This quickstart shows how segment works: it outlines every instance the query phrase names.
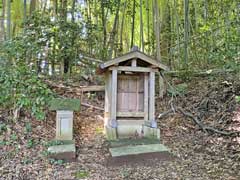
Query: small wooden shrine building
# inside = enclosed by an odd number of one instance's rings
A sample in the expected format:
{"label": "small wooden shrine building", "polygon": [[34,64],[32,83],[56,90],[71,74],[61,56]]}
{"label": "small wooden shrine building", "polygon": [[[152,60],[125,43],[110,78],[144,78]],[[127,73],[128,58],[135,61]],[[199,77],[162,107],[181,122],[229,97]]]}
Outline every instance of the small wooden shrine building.
{"label": "small wooden shrine building", "polygon": [[128,138],[136,136],[141,137],[152,136],[160,139],[160,133],[155,120],[155,73],[161,70],[167,70],[168,67],[141,52],[135,47],[132,51],[120,57],[118,57],[104,63],[100,64],[99,71],[105,75],[105,111],[104,118],[105,122],[104,124],[107,137],[111,140],[121,138]]}

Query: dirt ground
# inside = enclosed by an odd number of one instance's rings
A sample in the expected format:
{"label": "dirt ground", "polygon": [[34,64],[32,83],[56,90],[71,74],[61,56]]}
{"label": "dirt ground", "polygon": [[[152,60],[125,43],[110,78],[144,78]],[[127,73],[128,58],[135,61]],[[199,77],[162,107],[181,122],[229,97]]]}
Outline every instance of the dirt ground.
{"label": "dirt ground", "polygon": [[[108,144],[103,134],[103,113],[98,110],[82,107],[81,112],[74,114],[74,138],[76,142],[77,152],[77,161],[69,163],[60,161],[48,160],[46,152],[49,141],[55,137],[55,113],[50,113],[46,121],[42,122],[29,119],[28,117],[24,117],[15,123],[1,116],[0,122],[6,124],[6,128],[0,136],[1,143],[0,146],[0,180],[20,179],[24,180],[47,179],[61,180],[64,179],[109,180],[120,180],[124,179],[129,180],[133,179],[140,180],[174,180],[172,179],[181,180],[236,180],[240,179],[240,147],[235,138],[216,135],[210,135],[202,131],[190,120],[180,114],[170,115],[158,121],[158,124],[161,130],[161,142],[168,147],[175,158],[169,161],[165,161],[160,159],[152,159],[150,164],[128,164],[120,166],[112,166],[106,163],[110,156],[108,149]],[[104,100],[97,100],[93,97],[90,98],[96,100],[101,106]],[[157,113],[163,111],[157,108]],[[31,126],[27,125],[31,122]]]}

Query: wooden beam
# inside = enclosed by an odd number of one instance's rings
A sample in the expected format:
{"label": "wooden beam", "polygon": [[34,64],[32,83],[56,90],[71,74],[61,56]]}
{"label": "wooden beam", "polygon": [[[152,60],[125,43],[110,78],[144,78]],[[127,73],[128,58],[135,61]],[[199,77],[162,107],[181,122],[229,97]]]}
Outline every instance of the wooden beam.
{"label": "wooden beam", "polygon": [[103,86],[93,85],[95,86],[91,86],[81,87],[81,91],[84,92],[91,92],[104,91],[105,89],[105,87]]}
{"label": "wooden beam", "polygon": [[117,117],[144,117],[144,112],[117,112]]}
{"label": "wooden beam", "polygon": [[156,72],[159,70],[145,67],[139,67],[125,66],[118,66],[116,67],[112,67],[108,68],[111,70],[115,70],[113,69],[120,71],[135,72]]}
{"label": "wooden beam", "polygon": [[111,119],[111,126],[115,128],[116,127],[117,127],[116,115],[117,103],[117,71],[118,70],[114,69],[112,71],[111,87],[111,116],[110,121]]}
{"label": "wooden beam", "polygon": [[154,117],[155,111],[155,74],[154,72],[150,72],[149,81],[149,119],[150,121],[154,121],[155,119],[155,115]]}
{"label": "wooden beam", "polygon": [[104,126],[107,126],[109,124],[110,112],[110,83],[111,85],[110,79],[111,81],[110,77],[110,73],[108,71],[105,75],[105,99],[104,114]]}
{"label": "wooden beam", "polygon": [[149,91],[148,92],[149,88],[149,82],[148,84],[149,80],[148,82],[149,74],[147,73],[145,73],[144,78],[144,119],[145,121],[149,121],[148,116],[148,107],[149,109],[148,105]]}
{"label": "wooden beam", "polygon": [[90,104],[84,103],[82,101],[81,105],[87,107],[94,109],[101,110],[99,111],[103,111],[105,110],[101,107],[95,106]]}

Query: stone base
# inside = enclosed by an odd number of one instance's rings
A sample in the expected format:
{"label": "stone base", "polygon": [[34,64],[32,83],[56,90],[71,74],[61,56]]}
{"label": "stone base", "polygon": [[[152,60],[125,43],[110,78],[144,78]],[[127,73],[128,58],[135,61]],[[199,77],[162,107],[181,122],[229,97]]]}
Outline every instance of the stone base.
{"label": "stone base", "polygon": [[117,130],[118,129],[114,128],[108,126],[105,126],[105,133],[108,140],[116,140],[117,138]]}
{"label": "stone base", "polygon": [[148,144],[146,145],[134,145],[136,146],[131,145],[119,147],[109,148],[109,150],[113,158],[114,157],[124,156],[131,155],[135,155],[148,153],[163,152],[167,152],[169,151],[167,147],[166,147],[162,144]]}
{"label": "stone base", "polygon": [[[105,126],[105,132],[107,139],[111,141],[113,140],[117,140],[119,138],[124,138],[133,137],[132,133],[131,135],[130,133],[128,137],[127,134],[128,132],[129,134],[129,127],[126,128],[123,126],[121,130],[120,128],[120,127],[114,128],[107,126]],[[160,129],[156,128],[153,128],[145,125],[143,126],[139,126],[139,127],[143,128],[144,137],[154,139],[160,139]],[[120,129],[122,133],[124,130],[125,132],[126,136],[119,136],[117,135],[117,131],[119,131]],[[130,126],[130,128],[134,128],[132,127]],[[125,130],[123,129],[125,128]]]}
{"label": "stone base", "polygon": [[144,136],[144,137],[151,138],[160,139],[160,129],[156,128],[152,128],[147,126],[143,126]]}
{"label": "stone base", "polygon": [[49,154],[49,158],[53,158],[59,160],[71,161],[75,161],[76,155],[76,151],[75,144],[66,144],[64,145],[60,145],[50,146],[48,149]]}

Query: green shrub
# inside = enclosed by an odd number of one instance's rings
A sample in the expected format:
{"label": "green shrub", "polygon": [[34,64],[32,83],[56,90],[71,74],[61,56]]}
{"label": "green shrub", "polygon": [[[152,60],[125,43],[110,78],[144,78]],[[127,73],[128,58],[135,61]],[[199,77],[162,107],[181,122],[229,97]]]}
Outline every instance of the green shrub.
{"label": "green shrub", "polygon": [[45,118],[45,113],[44,113],[48,103],[52,98],[53,94],[46,84],[43,83],[36,74],[35,72],[31,72],[26,66],[20,65],[17,66],[13,65],[7,65],[0,68],[0,85],[1,83],[0,90],[1,94],[0,99],[0,107],[2,107],[10,110],[19,109],[29,111],[36,118],[41,120]]}
{"label": "green shrub", "polygon": [[181,83],[183,84],[179,84],[174,87],[172,86],[171,85],[167,91],[170,96],[179,96],[183,95],[187,93],[188,85],[185,83]]}

